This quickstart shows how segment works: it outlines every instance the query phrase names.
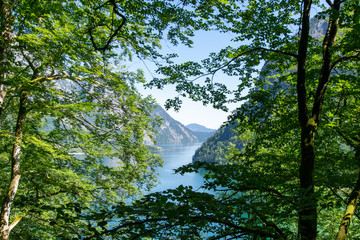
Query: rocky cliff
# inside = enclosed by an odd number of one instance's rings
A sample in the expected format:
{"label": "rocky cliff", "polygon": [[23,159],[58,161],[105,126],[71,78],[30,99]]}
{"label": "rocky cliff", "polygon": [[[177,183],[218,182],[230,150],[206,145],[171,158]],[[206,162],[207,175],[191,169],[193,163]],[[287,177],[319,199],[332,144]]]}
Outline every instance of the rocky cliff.
{"label": "rocky cliff", "polygon": [[[198,139],[194,133],[189,129],[179,122],[173,119],[161,106],[157,106],[155,110],[153,111],[152,116],[155,117],[160,117],[162,120],[162,125],[156,129],[158,133],[156,135],[156,144],[176,144],[193,143],[198,142]],[[150,145],[154,144],[150,139],[146,139],[145,144]]]}

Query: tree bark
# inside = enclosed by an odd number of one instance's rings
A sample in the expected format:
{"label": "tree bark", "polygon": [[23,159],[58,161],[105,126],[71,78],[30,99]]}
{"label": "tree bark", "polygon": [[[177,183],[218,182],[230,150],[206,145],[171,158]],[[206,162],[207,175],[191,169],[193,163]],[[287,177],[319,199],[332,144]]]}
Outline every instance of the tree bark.
{"label": "tree bark", "polygon": [[7,65],[8,60],[7,55],[11,38],[11,24],[12,20],[11,11],[11,6],[9,2],[9,0],[0,0],[0,16],[1,14],[0,23],[0,130],[1,128],[2,118],[3,104],[4,98],[6,93],[4,89],[4,83],[6,79]]}
{"label": "tree bark", "polygon": [[310,0],[303,0],[303,9],[302,18],[301,33],[298,51],[298,62],[297,83],[298,117],[301,128],[301,162],[299,172],[301,193],[299,197],[300,201],[298,212],[299,219],[298,230],[300,239],[305,240],[311,240],[316,239],[317,233],[317,207],[316,209],[317,202],[314,193],[314,183],[313,176],[315,156],[314,145],[314,139],[317,126],[309,118],[307,105],[306,80],[306,61],[309,37],[309,32],[310,24],[309,26],[310,12],[312,1]]}
{"label": "tree bark", "polygon": [[[332,53],[330,49],[335,43],[339,18],[330,18],[328,28],[323,43],[323,59],[320,77],[310,117],[307,106],[306,91],[306,56],[309,33],[309,23],[311,0],[305,0],[302,19],[302,28],[298,56],[297,90],[298,98],[298,116],[301,128],[301,162],[299,170],[300,184],[301,193],[300,194],[300,203],[298,212],[299,218],[299,235],[301,240],[311,240],[316,239],[317,233],[317,200],[315,196],[314,181],[313,177],[315,158],[315,135],[319,124],[324,97],[327,86],[330,80],[330,76],[332,59]],[[332,9],[336,14],[340,8],[340,0],[335,0],[332,5]]]}
{"label": "tree bark", "polygon": [[[360,171],[358,177],[358,178],[354,188],[353,189],[349,197],[346,208],[345,212],[344,212],[342,220],[336,237],[335,240],[345,240],[347,235],[352,218],[355,212],[358,200],[360,196]],[[360,150],[356,150],[356,158],[360,163]]]}
{"label": "tree bark", "polygon": [[1,210],[0,219],[0,240],[8,240],[11,229],[20,221],[15,220],[12,224],[9,224],[10,212],[13,201],[18,189],[19,181],[21,176],[20,167],[20,160],[21,146],[23,131],[26,115],[26,102],[30,93],[26,91],[21,94],[20,103],[18,116],[15,135],[15,142],[13,146],[11,175],[10,182],[7,193],[3,201]]}

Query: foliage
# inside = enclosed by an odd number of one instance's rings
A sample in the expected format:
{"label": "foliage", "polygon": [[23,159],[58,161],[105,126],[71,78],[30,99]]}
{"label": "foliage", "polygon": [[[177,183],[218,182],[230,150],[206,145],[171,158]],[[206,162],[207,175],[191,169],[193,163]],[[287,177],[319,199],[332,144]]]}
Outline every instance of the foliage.
{"label": "foliage", "polygon": [[[203,7],[207,9],[207,20],[220,31],[236,34],[234,46],[212,54],[200,63],[188,62],[176,65],[160,66],[159,72],[165,75],[164,79],[154,79],[150,86],[161,86],[165,84],[175,84],[182,95],[224,109],[226,102],[248,100],[232,114],[231,120],[237,122],[237,136],[243,144],[243,149],[234,148],[228,154],[231,165],[219,166],[202,162],[184,167],[179,170],[197,172],[204,167],[206,180],[203,188],[220,193],[209,198],[205,192],[203,202],[200,196],[186,204],[188,229],[209,230],[208,226],[216,227],[219,222],[216,216],[231,221],[221,224],[226,231],[214,230],[216,236],[208,236],[209,239],[231,238],[258,239],[272,238],[281,239],[341,239],[358,237],[358,211],[355,207],[359,196],[359,157],[358,106],[359,63],[360,45],[359,39],[354,37],[359,25],[359,1],[288,1],[215,1],[205,6],[199,1],[196,9]],[[218,70],[233,76],[239,76],[239,88],[226,98],[229,91],[225,85],[216,82],[215,74]],[[325,24],[326,32],[310,36],[310,13],[317,11],[316,19],[319,25]],[[178,199],[193,199],[195,192],[181,193]],[[198,206],[209,206],[213,209],[210,214],[206,209],[199,210]],[[159,202],[163,196],[168,196],[169,191],[156,196]],[[234,215],[223,216],[224,206],[231,208],[225,211]],[[240,94],[246,87],[251,89],[246,96]],[[265,62],[268,66],[261,72],[259,66]],[[161,218],[157,215],[153,219],[149,213],[148,222]],[[224,200],[222,192],[226,192],[231,195]],[[181,99],[168,102],[176,106]],[[181,236],[182,228],[172,235]],[[160,211],[165,220],[168,213]],[[197,221],[195,216],[202,216],[202,221]],[[179,202],[178,208],[185,204]],[[177,217],[183,219],[180,212]],[[215,216],[209,220],[208,215]],[[176,197],[172,202],[177,203]]]}
{"label": "foliage", "polygon": [[[79,237],[88,239],[112,237],[127,239],[145,237],[161,239],[239,238],[248,239],[328,239],[336,235],[338,240],[347,237],[358,238],[358,220],[354,220],[349,228],[350,219],[359,213],[354,207],[360,193],[359,160],[358,105],[360,40],[357,36],[360,24],[360,6],[357,0],[319,2],[306,0],[262,1],[249,0],[179,1],[177,6],[170,1],[31,1],[2,1],[0,5],[2,13],[0,47],[1,67],[0,91],[1,143],[1,178],[11,180],[2,182],[1,238],[6,239],[9,231],[16,236],[30,238],[34,235],[47,239]],[[176,189],[150,194],[132,204],[123,200],[139,191],[136,187],[145,184],[152,174],[157,161],[142,144],[144,134],[151,129],[149,114],[152,101],[140,98],[133,84],[144,79],[142,73],[128,72],[122,64],[134,56],[143,57],[164,58],[169,65],[159,65],[158,72],[164,75],[164,79],[155,79],[148,85],[160,88],[166,84],[176,84],[180,94],[224,110],[227,102],[247,101],[232,114],[231,119],[239,126],[237,135],[244,149],[233,148],[228,154],[230,164],[221,166],[200,162],[180,168],[179,173],[205,171],[203,192],[181,186]],[[199,63],[171,64],[171,56],[158,55],[159,40],[166,34],[173,44],[181,43],[191,45],[190,36],[198,29],[212,29],[236,35],[233,44]],[[326,33],[318,38],[309,35],[310,14],[314,9],[318,12],[316,18],[328,25]],[[239,76],[238,90],[232,92],[214,78],[218,70],[232,76]],[[103,161],[106,157],[119,159],[119,164],[112,168]],[[177,108],[182,99],[176,98],[167,103]],[[68,152],[80,150],[85,158],[77,158]],[[242,90],[250,88],[249,94],[242,96]],[[265,70],[261,72],[260,65],[267,63]],[[334,226],[329,222],[337,222],[341,230]]]}
{"label": "foliage", "polygon": [[235,126],[231,124],[220,127],[218,131],[205,141],[201,146],[201,147],[196,150],[193,158],[193,162],[197,161],[204,162],[212,162],[222,164],[228,163],[225,154],[227,150],[233,143],[237,148],[242,149],[242,145],[240,141],[238,141],[236,137],[236,133],[232,130]]}
{"label": "foliage", "polygon": [[[155,104],[151,98],[142,98],[135,88],[135,83],[144,82],[144,76],[141,71],[133,72],[127,70],[126,64],[135,57],[157,59],[166,57],[159,54],[160,39],[167,37],[175,44],[191,45],[192,31],[202,25],[201,21],[192,20],[192,13],[168,1],[94,1],[1,0],[0,77],[0,146],[1,202],[0,239],[8,239],[10,231],[13,238],[67,239],[94,234],[104,227],[103,221],[97,221],[100,214],[104,217],[113,205],[140,194],[141,189],[152,186],[155,179],[155,169],[160,163],[158,157],[151,154],[143,143],[145,135],[152,135],[154,124],[150,114]],[[182,28],[191,25],[188,29]]]}

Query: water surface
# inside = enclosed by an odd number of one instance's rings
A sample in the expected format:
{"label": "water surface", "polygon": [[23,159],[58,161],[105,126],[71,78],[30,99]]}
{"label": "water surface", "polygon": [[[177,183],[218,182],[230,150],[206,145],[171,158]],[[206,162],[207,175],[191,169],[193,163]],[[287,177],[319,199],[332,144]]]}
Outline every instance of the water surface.
{"label": "water surface", "polygon": [[175,188],[181,185],[187,186],[192,185],[196,190],[203,183],[203,179],[201,175],[197,173],[188,173],[184,175],[176,174],[174,173],[174,169],[184,165],[192,162],[192,157],[194,154],[196,149],[200,147],[202,143],[197,143],[193,144],[163,144],[158,146],[162,148],[162,150],[156,153],[162,157],[163,161],[163,167],[158,168],[159,176],[159,184],[151,190],[154,191],[160,191],[165,190],[171,188]]}

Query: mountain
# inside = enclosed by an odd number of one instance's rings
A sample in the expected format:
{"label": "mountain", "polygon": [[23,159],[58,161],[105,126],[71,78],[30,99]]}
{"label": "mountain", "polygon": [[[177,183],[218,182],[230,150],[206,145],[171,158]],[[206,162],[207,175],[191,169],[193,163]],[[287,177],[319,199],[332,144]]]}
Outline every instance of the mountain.
{"label": "mountain", "polygon": [[214,132],[217,130],[215,129],[211,129],[201,125],[194,123],[192,123],[185,126],[191,130],[191,131],[196,132]]}
{"label": "mountain", "polygon": [[206,162],[216,162],[221,164],[226,163],[225,154],[225,150],[229,145],[230,142],[238,148],[242,148],[241,142],[235,138],[236,135],[233,129],[235,125],[228,124],[228,125],[222,127],[214,134],[210,137],[202,144],[200,148],[197,149],[194,155],[192,160],[193,162],[197,161]]}
{"label": "mountain", "polygon": [[216,132],[218,130],[207,128],[206,127],[195,123],[192,123],[185,126],[192,131],[197,137],[199,141],[200,142],[204,142]]}
{"label": "mountain", "polygon": [[[159,127],[155,128],[158,133],[155,136],[156,140],[156,144],[176,144],[191,143],[195,143],[199,141],[196,135],[189,129],[179,122],[173,119],[162,107],[158,105],[152,113],[153,118],[160,117],[163,124]],[[148,137],[145,141],[145,144],[150,145],[154,144]]]}

